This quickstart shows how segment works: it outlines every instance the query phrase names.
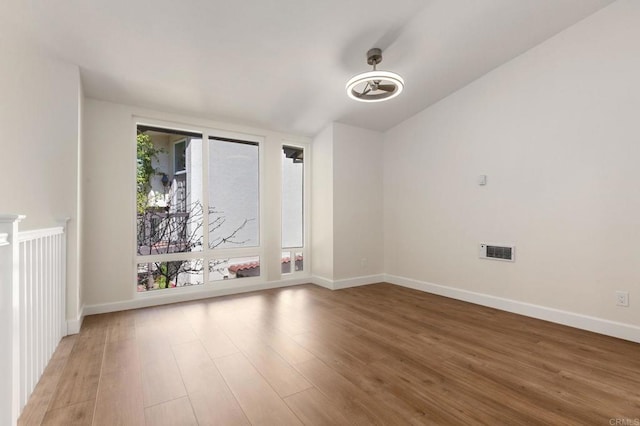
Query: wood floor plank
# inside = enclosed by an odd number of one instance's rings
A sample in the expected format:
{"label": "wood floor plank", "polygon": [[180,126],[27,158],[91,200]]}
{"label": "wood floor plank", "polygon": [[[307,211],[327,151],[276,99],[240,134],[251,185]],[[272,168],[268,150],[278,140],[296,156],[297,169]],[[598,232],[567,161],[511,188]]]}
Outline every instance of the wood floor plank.
{"label": "wood floor plank", "polygon": [[135,326],[136,340],[139,344],[143,344],[147,342],[163,342],[170,345],[169,336],[166,331],[166,327],[164,327],[159,323],[155,321],[146,321]]}
{"label": "wood floor plank", "polygon": [[39,425],[42,421],[49,406],[52,397],[57,387],[60,378],[67,362],[67,358],[59,357],[54,357],[49,363],[46,368],[34,391],[30,397],[18,421],[18,426],[24,426]]}
{"label": "wood floor plank", "polygon": [[200,426],[244,426],[250,424],[244,413],[240,407],[237,401],[229,391],[225,392],[219,392],[215,386],[204,392],[200,392],[189,395],[196,418]]}
{"label": "wood floor plank", "polygon": [[506,377],[495,368],[497,364],[485,365],[478,367],[461,360],[453,359],[443,363],[442,370],[452,383],[450,388],[469,399],[473,398],[481,409],[473,412],[474,417],[486,421],[499,416],[504,419],[510,418],[511,422],[546,425],[551,424],[589,424],[595,420],[594,414],[590,407],[585,405],[578,411],[573,412],[569,417],[563,407],[569,408],[571,404],[558,395],[549,394],[546,387],[538,387],[532,378],[536,377],[540,378],[540,373],[532,369],[522,370],[515,374]]}
{"label": "wood floor plank", "polygon": [[285,361],[272,349],[266,345],[247,347],[243,352],[253,365],[262,375],[272,387],[281,397],[285,397],[307,389],[313,386],[290,365]]}
{"label": "wood floor plank", "polygon": [[345,426],[353,424],[346,415],[342,414],[342,409],[339,405],[334,403],[315,388],[311,388],[285,398],[286,403],[305,425],[316,425],[320,426],[345,425]]}
{"label": "wood floor plank", "polygon": [[104,356],[101,374],[106,375],[128,370],[130,369],[139,372],[140,368],[140,358],[139,347],[134,339],[127,339],[123,340],[117,340],[107,341],[105,345]]}
{"label": "wood floor plank", "polygon": [[246,329],[235,331],[235,333],[229,336],[237,348],[238,347],[251,363],[281,397],[288,396],[306,389],[310,388],[311,384],[301,375],[274,350],[270,347],[262,342],[255,333]]}
{"label": "wood floor plank", "polygon": [[142,362],[142,385],[144,401],[144,406],[148,407],[172,400],[187,395],[180,373],[172,352],[169,348],[167,353],[161,358],[146,362],[144,358],[145,354],[141,354]]}
{"label": "wood floor plank", "polygon": [[[348,355],[330,351],[317,353],[324,364],[315,364],[311,370],[308,365],[297,366],[304,369],[305,374],[311,374],[310,381],[314,377],[321,381],[312,383],[332,394],[341,392],[345,394],[354,393],[348,389],[355,387],[358,393],[358,399],[369,402],[366,404],[383,407],[387,406],[386,410],[394,416],[409,421],[409,419],[417,420],[423,417],[431,423],[438,423],[457,418],[462,422],[471,420],[471,417],[459,416],[457,412],[449,412],[431,403],[434,399],[432,394],[429,399],[417,392],[428,386],[426,381],[417,389],[412,389],[411,382],[412,378],[404,375],[387,374],[387,366],[392,365],[393,359],[367,364],[353,362]],[[328,385],[321,382],[332,372],[338,373]],[[333,390],[328,386],[338,384],[342,382],[341,389]],[[332,369],[323,373],[324,365]]]}
{"label": "wood floor plank", "polygon": [[136,330],[134,325],[118,325],[113,327],[109,327],[107,330],[107,342],[113,342],[123,340],[130,340],[135,339],[136,335]]}
{"label": "wood floor plank", "polygon": [[51,410],[47,412],[42,422],[42,426],[91,426],[92,424],[95,401],[95,399]]}
{"label": "wood floor plank", "polygon": [[66,336],[62,338],[51,359],[62,358],[66,358],[70,355],[73,348],[77,339],[78,335],[69,335],[71,336]]}
{"label": "wood floor plank", "polygon": [[155,335],[153,338],[136,338],[136,342],[140,356],[141,363],[147,363],[155,361],[155,360],[164,359],[167,355],[172,353],[170,341],[164,336]]}
{"label": "wood floor plank", "polygon": [[164,329],[169,336],[169,342],[172,344],[176,344],[188,342],[193,341],[198,339],[198,337],[188,322],[186,320],[180,323],[174,323]]}
{"label": "wood floor plank", "polygon": [[362,390],[320,360],[315,359],[295,366],[314,386],[335,404],[339,406],[343,414],[352,422],[359,424],[374,424],[378,425],[398,423],[409,424],[409,418],[399,419],[377,402],[370,400]]}
{"label": "wood floor plank", "polygon": [[302,347],[290,337],[285,335],[281,335],[277,333],[274,333],[264,337],[265,342],[279,354],[284,359],[292,365],[314,359],[315,357],[312,353]]}
{"label": "wood floor plank", "polygon": [[302,424],[284,402],[245,357],[241,354],[236,354],[216,359],[215,363],[249,420],[252,424],[297,425]]}
{"label": "wood floor plank", "polygon": [[297,343],[288,335],[273,327],[267,325],[259,320],[247,321],[245,317],[240,319],[246,327],[254,332],[253,336],[256,340],[265,343],[274,350],[284,359],[291,364],[295,364],[313,359],[315,356]]}
{"label": "wood floor plank", "polygon": [[151,426],[199,426],[192,409],[189,398],[183,397],[152,406],[145,409],[145,413],[146,425]]}
{"label": "wood floor plank", "polygon": [[213,359],[227,356],[229,355],[238,353],[239,349],[235,346],[225,333],[217,329],[211,329],[207,332],[200,334],[200,339],[209,355]]}
{"label": "wood floor plank", "polygon": [[106,337],[106,329],[102,327],[97,327],[98,322],[94,321],[92,325],[88,327],[78,336],[59,381],[55,392],[50,403],[49,409],[60,408],[95,399],[100,375]]}
{"label": "wood floor plank", "polygon": [[140,355],[135,340],[129,339],[122,340],[118,339],[112,340],[107,339],[101,374],[96,401],[94,421],[94,426],[125,425],[135,426],[144,423],[144,406]]}
{"label": "wood floor plank", "polygon": [[113,425],[126,426],[134,426],[144,424],[145,415],[144,408],[141,372],[128,367],[127,370],[104,375],[101,378],[98,390],[95,407],[95,415],[93,426],[109,426]]}
{"label": "wood floor plank", "polygon": [[173,351],[198,422],[202,425],[244,425],[248,423],[243,411],[212,360],[199,340],[171,346]]}

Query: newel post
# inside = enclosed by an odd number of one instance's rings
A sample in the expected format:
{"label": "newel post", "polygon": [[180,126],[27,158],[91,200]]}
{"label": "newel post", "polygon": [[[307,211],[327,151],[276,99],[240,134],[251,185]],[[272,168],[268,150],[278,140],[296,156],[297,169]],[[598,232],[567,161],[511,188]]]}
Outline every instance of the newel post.
{"label": "newel post", "polygon": [[20,326],[19,321],[19,255],[18,224],[26,216],[0,214],[0,378],[0,424],[7,425],[16,425],[20,414],[19,397],[19,374],[20,370],[19,335]]}

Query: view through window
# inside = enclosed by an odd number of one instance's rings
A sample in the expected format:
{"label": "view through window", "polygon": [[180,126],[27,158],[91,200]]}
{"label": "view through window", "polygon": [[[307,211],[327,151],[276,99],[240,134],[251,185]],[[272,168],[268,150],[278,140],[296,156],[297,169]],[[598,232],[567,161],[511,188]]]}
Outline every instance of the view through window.
{"label": "view through window", "polygon": [[[214,281],[260,276],[258,249],[260,244],[259,185],[259,144],[255,142],[208,136],[208,144],[203,146],[204,134],[137,125],[137,187],[136,202],[137,288],[139,292],[203,284],[206,280]],[[217,249],[243,249],[250,250],[241,255],[222,259],[213,255]]]}
{"label": "view through window", "polygon": [[304,150],[300,147],[284,145],[282,151],[282,245],[283,249],[281,273],[290,273],[303,270],[304,222]]}

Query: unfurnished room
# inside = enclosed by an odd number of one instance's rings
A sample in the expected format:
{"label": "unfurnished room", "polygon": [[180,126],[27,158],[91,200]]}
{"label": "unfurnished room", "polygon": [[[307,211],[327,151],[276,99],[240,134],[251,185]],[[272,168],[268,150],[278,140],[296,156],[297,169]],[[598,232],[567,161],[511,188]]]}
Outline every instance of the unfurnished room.
{"label": "unfurnished room", "polygon": [[0,5],[0,145],[3,182],[0,201],[0,425],[149,425],[583,425],[640,426],[640,0],[236,0],[110,0],[1,0]]}

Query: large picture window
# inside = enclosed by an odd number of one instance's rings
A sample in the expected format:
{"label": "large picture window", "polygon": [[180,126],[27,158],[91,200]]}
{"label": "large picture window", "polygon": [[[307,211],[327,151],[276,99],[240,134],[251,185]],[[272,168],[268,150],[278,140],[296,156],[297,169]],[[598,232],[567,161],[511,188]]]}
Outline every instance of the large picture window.
{"label": "large picture window", "polygon": [[[225,280],[260,276],[260,199],[260,141],[224,137],[209,133],[200,133],[142,125],[137,125],[136,255],[137,273],[137,290],[141,292],[197,285]],[[225,255],[230,250],[235,251],[232,256]]]}

